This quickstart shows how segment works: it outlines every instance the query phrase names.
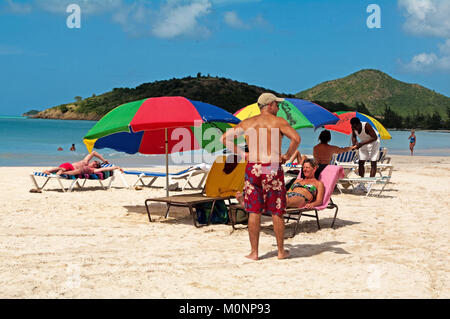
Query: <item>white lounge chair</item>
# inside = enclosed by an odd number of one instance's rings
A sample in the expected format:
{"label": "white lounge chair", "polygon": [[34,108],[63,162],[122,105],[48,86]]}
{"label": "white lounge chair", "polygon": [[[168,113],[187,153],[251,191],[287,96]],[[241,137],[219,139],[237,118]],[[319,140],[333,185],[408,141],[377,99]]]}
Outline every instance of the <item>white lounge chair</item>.
{"label": "white lounge chair", "polygon": [[[56,180],[63,192],[72,192],[75,186],[81,188],[85,187],[87,180],[94,180],[98,181],[101,187],[105,189],[110,189],[113,182],[116,176],[120,176],[122,180],[126,187],[129,187],[119,171],[113,172],[115,171],[106,171],[98,174],[90,174],[68,175],[47,174],[40,172],[34,172],[30,174],[31,179],[35,187],[35,191],[41,192],[50,180]],[[63,180],[67,180],[72,181],[68,187],[64,187]],[[41,177],[46,179],[45,180],[42,185],[39,185],[37,179]],[[115,165],[109,164],[102,164],[101,167],[112,167]],[[109,180],[107,187],[102,183],[107,180]],[[79,182],[84,181],[81,183]]]}
{"label": "white lounge chair", "polygon": [[[184,185],[180,188],[183,192],[189,184],[190,188],[188,189],[199,190],[203,188],[203,184],[211,167],[208,165],[203,163],[198,165],[190,167],[187,169],[180,171],[176,173],[169,173],[169,187],[175,183],[179,180],[185,180]],[[124,171],[125,174],[138,176],[136,180],[132,187],[134,187],[139,183],[146,187],[157,187],[153,185],[158,178],[166,178],[166,173],[153,172],[139,171]],[[199,183],[195,187],[192,183],[191,179],[198,175],[203,175],[203,176]],[[150,179],[149,183],[145,183],[144,179]]]}
{"label": "white lounge chair", "polygon": [[[366,195],[367,197],[373,191],[379,191],[378,196],[383,192],[386,186],[390,181],[391,176],[371,177],[361,177],[347,177],[343,178],[338,181],[337,187],[341,193],[343,193],[342,186],[344,183],[350,184],[353,189],[359,184],[363,184],[367,190]],[[381,185],[381,189],[375,190],[374,185]]]}
{"label": "white lounge chair", "polygon": [[[390,162],[391,158],[386,156],[389,150],[383,146],[380,150],[380,154],[377,161],[377,173],[381,177],[387,176],[390,177],[392,176],[393,166]],[[337,162],[336,165],[340,165],[345,169],[346,177],[352,172],[356,172],[359,167],[359,163],[358,156],[356,156],[353,162]],[[365,171],[370,171],[371,165],[370,161],[366,161],[365,166]]]}

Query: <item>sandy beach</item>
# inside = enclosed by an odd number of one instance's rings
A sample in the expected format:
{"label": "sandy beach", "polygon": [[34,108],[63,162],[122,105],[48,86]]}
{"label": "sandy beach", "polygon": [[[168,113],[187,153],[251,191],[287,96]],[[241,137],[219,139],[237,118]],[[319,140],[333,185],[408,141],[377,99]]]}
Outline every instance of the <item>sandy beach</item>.
{"label": "sandy beach", "polygon": [[[51,181],[48,189],[39,194],[28,192],[33,186],[28,174],[43,167],[0,167],[0,272],[1,298],[321,298],[450,298],[450,157],[425,157],[391,156],[394,169],[391,182],[380,197],[366,197],[350,193],[334,193],[333,200],[340,206],[335,228],[331,230],[332,211],[320,212],[322,230],[318,230],[314,219],[304,218],[297,236],[286,240],[286,247],[291,251],[291,259],[280,261],[276,259],[276,245],[271,219],[264,216],[260,242],[261,261],[254,262],[243,257],[250,251],[247,229],[242,226],[234,232],[231,226],[223,225],[195,228],[187,208],[173,208],[168,220],[164,220],[165,205],[152,205],[156,222],[149,223],[143,200],[152,197],[165,196],[164,189],[150,189],[136,190],[123,188],[120,180],[116,179],[111,190],[96,188],[68,193],[57,191],[57,181]],[[287,226],[288,235],[293,230],[293,223]],[[126,176],[130,184],[134,177]],[[97,186],[92,180],[89,185]]]}

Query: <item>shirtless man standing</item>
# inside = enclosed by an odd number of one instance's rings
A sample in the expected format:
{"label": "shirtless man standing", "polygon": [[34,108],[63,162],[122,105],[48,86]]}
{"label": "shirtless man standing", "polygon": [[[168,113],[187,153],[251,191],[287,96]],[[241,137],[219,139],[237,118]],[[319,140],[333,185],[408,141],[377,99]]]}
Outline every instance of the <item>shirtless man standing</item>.
{"label": "shirtless man standing", "polygon": [[[245,208],[249,215],[248,228],[251,247],[251,253],[246,257],[253,260],[259,260],[258,250],[260,231],[261,215],[263,211],[272,215],[273,224],[278,248],[278,259],[286,259],[290,253],[284,249],[284,223],[283,216],[286,210],[286,191],[284,181],[284,176],[281,164],[287,161],[294,153],[301,141],[299,134],[289,124],[285,119],[276,116],[279,109],[278,103],[285,101],[270,93],[264,93],[257,99],[261,114],[245,120],[226,132],[222,137],[222,142],[226,147],[247,160],[247,164],[245,176],[244,196]],[[235,138],[244,135],[249,149],[246,153],[234,143]],[[286,154],[281,154],[281,144],[283,135],[290,139],[290,145]]]}

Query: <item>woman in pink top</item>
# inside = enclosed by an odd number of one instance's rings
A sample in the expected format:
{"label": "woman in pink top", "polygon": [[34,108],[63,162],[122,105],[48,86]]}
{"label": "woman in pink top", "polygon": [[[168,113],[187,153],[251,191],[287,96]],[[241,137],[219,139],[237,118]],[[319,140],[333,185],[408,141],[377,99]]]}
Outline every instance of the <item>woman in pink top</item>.
{"label": "woman in pink top", "polygon": [[316,177],[317,179],[321,172],[328,164],[330,164],[333,154],[338,154],[355,149],[357,147],[355,146],[346,147],[342,148],[337,146],[327,144],[331,141],[331,133],[327,130],[323,130],[319,136],[320,143],[316,145],[313,149],[313,153],[314,159],[319,166],[316,172]]}

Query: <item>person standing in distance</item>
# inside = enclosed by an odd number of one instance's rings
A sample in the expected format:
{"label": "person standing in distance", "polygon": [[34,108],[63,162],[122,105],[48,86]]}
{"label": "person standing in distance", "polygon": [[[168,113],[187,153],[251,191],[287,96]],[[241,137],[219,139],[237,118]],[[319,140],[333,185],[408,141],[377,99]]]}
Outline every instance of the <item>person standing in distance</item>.
{"label": "person standing in distance", "polygon": [[[350,122],[352,129],[352,142],[356,147],[359,151],[358,155],[359,159],[359,176],[364,177],[365,173],[365,169],[364,165],[366,161],[371,161],[371,168],[370,177],[375,177],[377,169],[377,161],[379,157],[380,149],[380,139],[378,135],[370,124],[366,122],[361,122],[357,117],[353,117]],[[357,140],[358,137],[359,143]]]}
{"label": "person standing in distance", "polygon": [[414,149],[416,142],[416,138],[415,131],[413,128],[411,131],[411,134],[408,139],[409,139],[410,143],[409,142],[409,147],[411,152],[411,156],[413,156]]}

